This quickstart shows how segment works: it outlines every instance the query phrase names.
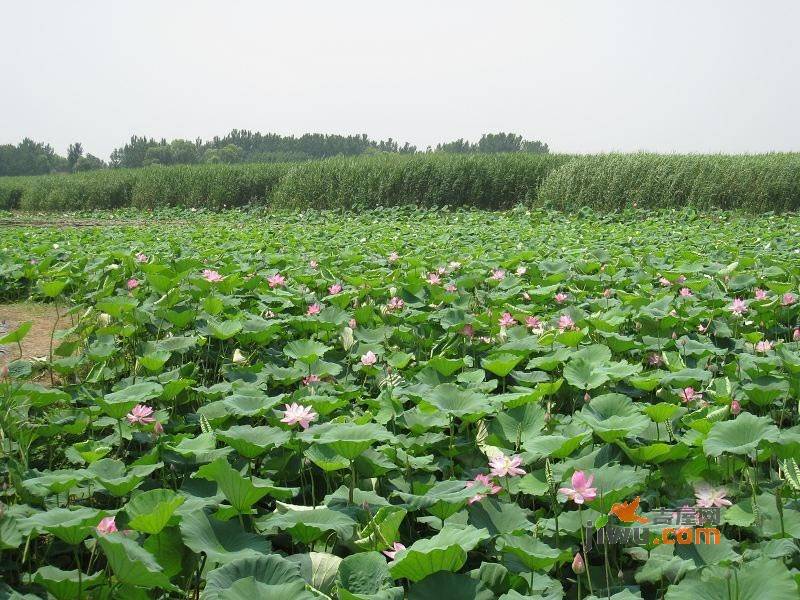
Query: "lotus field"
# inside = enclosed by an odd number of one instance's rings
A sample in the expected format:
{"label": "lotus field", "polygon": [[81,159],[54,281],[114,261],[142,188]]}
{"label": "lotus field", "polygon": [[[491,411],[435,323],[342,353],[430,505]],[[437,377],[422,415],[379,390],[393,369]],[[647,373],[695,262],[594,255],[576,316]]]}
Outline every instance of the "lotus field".
{"label": "lotus field", "polygon": [[615,215],[396,209],[355,214],[239,211],[218,213],[169,209],[140,224],[125,224],[137,212],[102,213],[91,226],[25,224],[0,228],[0,301],[46,303],[65,316],[44,356],[24,356],[28,323],[15,324],[0,340],[7,357],[0,386],[0,598],[117,599],[426,600],[570,598],[754,600],[798,598],[800,582],[800,217],[629,210]]}

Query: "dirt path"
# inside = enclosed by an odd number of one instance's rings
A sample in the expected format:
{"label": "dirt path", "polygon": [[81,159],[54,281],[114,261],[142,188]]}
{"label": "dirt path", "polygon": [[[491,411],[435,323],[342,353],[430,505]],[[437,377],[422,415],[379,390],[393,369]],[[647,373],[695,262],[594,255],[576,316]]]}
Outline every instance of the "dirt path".
{"label": "dirt path", "polygon": [[[28,359],[48,356],[51,332],[56,321],[56,311],[54,305],[27,303],[16,303],[12,304],[0,304],[0,337],[6,333],[17,329],[22,322],[32,321],[32,326],[22,343],[22,357]],[[20,357],[19,347],[15,344],[11,344],[0,348],[0,366]],[[56,327],[56,331],[71,327],[71,321],[69,317],[62,314]],[[54,347],[58,347],[59,341],[54,341]],[[61,312],[65,312],[62,307]]]}

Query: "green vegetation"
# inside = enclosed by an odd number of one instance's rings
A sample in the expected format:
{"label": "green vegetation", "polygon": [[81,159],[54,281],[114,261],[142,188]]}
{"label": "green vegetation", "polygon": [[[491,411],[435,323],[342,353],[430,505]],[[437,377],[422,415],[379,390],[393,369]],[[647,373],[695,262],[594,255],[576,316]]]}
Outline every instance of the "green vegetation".
{"label": "green vegetation", "polygon": [[551,173],[541,189],[539,200],[542,204],[563,209],[586,206],[604,210],[618,210],[635,202],[642,207],[663,208],[689,206],[700,208],[744,209],[754,212],[800,210],[800,155],[788,153],[745,156],[711,155],[614,154],[576,158]]}
{"label": "green vegetation", "polygon": [[[149,224],[118,225],[142,211],[99,212],[74,217],[113,218],[114,227],[0,227],[0,296],[52,302],[68,323],[44,358],[11,360],[0,373],[0,597],[69,600],[187,599],[354,600],[694,599],[747,600],[797,598],[800,563],[800,261],[800,216],[626,209],[619,214],[388,208],[364,212],[255,210],[211,211],[155,210]],[[621,515],[649,530],[638,542],[587,547],[585,525],[630,532]],[[13,359],[24,349],[30,325],[21,322],[0,339]],[[720,537],[692,535],[693,523],[716,529]],[[689,544],[675,544],[679,528],[689,528]]]}
{"label": "green vegetation", "polygon": [[315,208],[356,208],[399,205],[469,207],[500,209],[520,204],[570,211],[586,207],[612,212],[633,205],[655,208],[738,209],[754,212],[800,210],[800,154],[775,154],[746,156],[629,154],[585,156],[520,153],[431,153],[412,155],[387,154],[286,163],[183,165],[137,169],[108,169],[70,175],[0,178],[0,208],[19,208],[25,210],[73,210],[133,206],[144,208],[171,206],[218,208],[254,204],[272,207]]}

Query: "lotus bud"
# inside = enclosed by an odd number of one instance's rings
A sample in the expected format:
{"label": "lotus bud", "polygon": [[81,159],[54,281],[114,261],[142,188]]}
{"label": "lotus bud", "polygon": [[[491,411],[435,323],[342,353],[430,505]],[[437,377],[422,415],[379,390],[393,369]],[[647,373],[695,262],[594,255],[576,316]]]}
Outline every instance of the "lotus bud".
{"label": "lotus bud", "polygon": [[796,328],[793,333],[792,339],[794,340],[792,341],[800,341],[800,328]]}
{"label": "lotus bud", "polygon": [[164,433],[164,429],[162,424],[160,422],[156,421],[154,425],[154,433],[157,435],[161,435]]}
{"label": "lotus bud", "polygon": [[737,400],[732,400],[731,404],[730,405],[730,411],[734,416],[739,414],[741,411],[741,406],[739,401]]}
{"label": "lotus bud", "polygon": [[240,364],[246,362],[246,358],[240,349],[236,348],[233,354],[232,361],[232,362],[236,364]]}
{"label": "lotus bud", "polygon": [[572,569],[575,574],[579,575],[585,572],[586,568],[585,563],[580,553],[576,553],[571,565]]}
{"label": "lotus bud", "polygon": [[4,364],[0,369],[0,379],[4,379],[8,376],[9,370],[8,372],[8,367]]}
{"label": "lotus bud", "polygon": [[583,398],[585,400],[583,401],[587,403],[591,401],[591,397],[588,391],[586,392],[585,393]]}

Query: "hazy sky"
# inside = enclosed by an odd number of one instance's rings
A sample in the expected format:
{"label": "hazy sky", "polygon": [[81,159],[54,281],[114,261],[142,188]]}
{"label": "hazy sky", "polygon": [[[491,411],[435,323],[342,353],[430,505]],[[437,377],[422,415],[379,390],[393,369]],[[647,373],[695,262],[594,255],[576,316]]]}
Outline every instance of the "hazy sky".
{"label": "hazy sky", "polygon": [[461,137],[475,140],[486,131],[512,131],[548,142],[554,151],[745,151],[800,150],[800,3],[796,0],[497,0],[309,1],[182,0],[4,1],[0,9],[0,143],[16,143],[26,136],[50,143],[63,155],[69,142],[80,141],[86,150],[104,158],[133,134],[170,138],[223,135],[233,128],[300,134],[305,132],[362,133],[426,146]]}

